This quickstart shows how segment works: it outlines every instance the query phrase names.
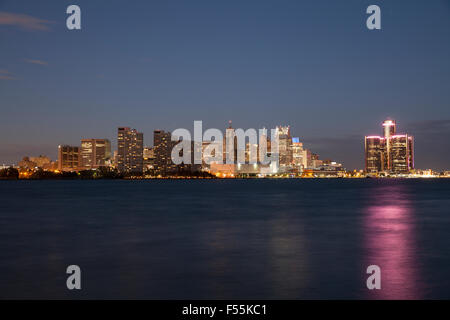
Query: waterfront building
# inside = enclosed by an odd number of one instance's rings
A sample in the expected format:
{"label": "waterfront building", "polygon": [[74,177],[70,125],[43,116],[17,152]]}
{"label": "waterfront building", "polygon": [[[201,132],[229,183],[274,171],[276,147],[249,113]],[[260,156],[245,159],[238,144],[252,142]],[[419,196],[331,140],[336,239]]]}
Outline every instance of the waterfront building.
{"label": "waterfront building", "polygon": [[296,137],[292,138],[292,146],[293,164],[294,168],[297,173],[301,173],[307,166],[307,154],[306,150],[303,149],[303,143],[299,141],[299,137]]}
{"label": "waterfront building", "polygon": [[380,136],[365,136],[365,168],[367,173],[376,173],[384,170],[385,166],[385,139]]}
{"label": "waterfront building", "polygon": [[43,168],[47,165],[48,165],[52,162],[50,158],[46,156],[41,155],[37,157],[29,157],[29,159],[30,161],[35,163],[37,167],[42,168]]}
{"label": "waterfront building", "polygon": [[[228,128],[226,129],[225,136],[223,139],[223,163],[225,164],[229,164],[234,163],[232,164],[237,164],[237,139],[234,128],[232,128],[232,122],[230,119]],[[228,141],[228,146],[227,144]]]}
{"label": "waterfront building", "polygon": [[33,157],[29,157],[25,156],[17,165],[21,168],[28,169],[40,168],[44,168],[44,166],[46,166],[51,163],[51,159],[45,156]]}
{"label": "waterfront building", "polygon": [[390,151],[388,156],[390,165],[390,170],[395,173],[409,173],[414,167],[414,163],[413,150],[414,146],[413,137],[406,134],[396,135],[391,136],[390,141]]}
{"label": "waterfront building", "polygon": [[175,164],[173,164],[171,157],[171,153],[172,149],[176,142],[171,142],[171,133],[163,130],[155,130],[153,134],[153,146],[155,159],[154,164],[156,171],[161,174],[166,174],[170,172],[174,172],[176,168]]}
{"label": "waterfront building", "polygon": [[153,147],[144,147],[143,152],[143,161],[144,171],[149,170],[151,170],[155,168],[155,163],[156,159],[154,149]]}
{"label": "waterfront building", "polygon": [[58,147],[58,170],[61,171],[75,171],[79,169],[79,161],[80,149],[78,146],[60,145]]}
{"label": "waterfront building", "polygon": [[111,142],[107,139],[82,139],[81,142],[80,157],[81,167],[86,170],[100,168],[98,167],[106,166],[108,162],[111,158]]}
{"label": "waterfront building", "polygon": [[127,127],[118,127],[118,143],[117,164],[117,168],[119,172],[126,173],[143,173],[143,133],[138,132],[136,129],[131,129]]}
{"label": "waterfront building", "polygon": [[414,167],[414,138],[407,134],[397,134],[396,129],[396,122],[393,120],[387,120],[382,123],[383,131],[383,136],[365,136],[365,169],[367,173],[390,172],[390,173],[401,174],[409,173]]}
{"label": "waterfront building", "polygon": [[279,167],[280,173],[286,173],[291,171],[292,167],[293,160],[292,139],[290,132],[290,126],[276,126],[276,133],[278,138],[279,154]]}
{"label": "waterfront building", "polygon": [[235,164],[228,164],[224,163],[224,164],[215,163],[211,163],[210,166],[210,173],[217,176],[217,177],[226,178],[234,178],[237,174],[237,165]]}

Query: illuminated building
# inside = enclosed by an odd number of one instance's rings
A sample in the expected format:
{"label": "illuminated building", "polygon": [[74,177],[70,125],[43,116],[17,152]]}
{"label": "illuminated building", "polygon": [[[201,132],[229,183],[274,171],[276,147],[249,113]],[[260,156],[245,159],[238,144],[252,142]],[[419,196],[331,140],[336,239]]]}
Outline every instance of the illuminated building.
{"label": "illuminated building", "polygon": [[278,138],[279,152],[279,169],[281,173],[289,172],[292,167],[293,158],[292,149],[292,138],[290,132],[290,126],[278,126],[276,129],[276,133]]}
{"label": "illuminated building", "polygon": [[216,175],[217,177],[224,178],[233,178],[236,176],[237,172],[237,165],[235,164],[227,164],[211,163],[210,166],[210,173]]}
{"label": "illuminated building", "polygon": [[266,165],[262,165],[258,163],[252,163],[254,164],[246,163],[238,163],[237,166],[237,174],[241,177],[255,177],[259,174],[262,167],[267,168],[270,166]]}
{"label": "illuminated building", "polygon": [[398,174],[405,173],[409,173],[414,167],[414,138],[407,134],[396,134],[396,122],[393,120],[387,120],[382,123],[384,136],[365,136],[365,168],[367,173],[375,173],[384,171]]}
{"label": "illuminated building", "polygon": [[314,169],[321,167],[323,163],[323,161],[319,159],[319,155],[314,153],[311,153],[310,162],[309,168],[313,168]]}
{"label": "illuminated building", "polygon": [[365,164],[366,172],[371,173],[375,173],[384,170],[385,165],[384,164],[385,154],[384,149],[385,151],[385,138],[378,136],[365,136]]}
{"label": "illuminated building", "polygon": [[166,132],[162,130],[155,130],[153,138],[153,145],[155,160],[154,162],[155,168],[159,173],[164,174],[175,171],[175,166],[172,161],[171,156],[172,147],[176,144],[171,141],[171,132]]}
{"label": "illuminated building", "polygon": [[260,162],[259,159],[259,145],[257,144],[252,144],[248,142],[245,147],[245,163],[249,163]]}
{"label": "illuminated building", "polygon": [[115,168],[119,167],[118,166],[118,151],[116,150],[114,150],[113,155],[112,162],[112,166]]}
{"label": "illuminated building", "polygon": [[154,169],[155,165],[155,155],[154,148],[152,147],[144,147],[143,152],[143,161],[144,171]]}
{"label": "illuminated building", "polygon": [[81,142],[80,157],[81,167],[84,169],[95,169],[107,165],[107,161],[111,159],[111,142],[107,139],[82,139]]}
{"label": "illuminated building", "polygon": [[299,137],[296,137],[292,138],[292,149],[293,163],[294,167],[298,173],[302,173],[303,169],[307,167],[307,151],[303,149],[303,143],[299,141]]}
{"label": "illuminated building", "polygon": [[126,127],[118,127],[118,143],[117,164],[117,168],[119,172],[128,173],[143,173],[143,133],[138,132],[137,130]]}
{"label": "illuminated building", "polygon": [[[234,128],[232,128],[232,122],[230,119],[229,123],[229,127],[226,129],[225,136],[223,140],[223,163],[225,164],[230,162],[236,164],[237,162],[237,139]],[[228,146],[227,144],[228,141]]]}
{"label": "illuminated building", "polygon": [[391,136],[390,141],[390,151],[389,156],[390,170],[395,173],[407,173],[414,168],[413,148],[413,137],[406,134],[396,135]]}
{"label": "illuminated building", "polygon": [[319,166],[315,168],[309,168],[304,170],[302,174],[303,177],[343,177],[345,176],[345,170],[342,166],[342,164],[333,161],[327,160],[326,160]]}
{"label": "illuminated building", "polygon": [[21,168],[28,169],[41,168],[48,167],[52,163],[50,158],[40,155],[42,156],[36,157],[24,157],[17,165]]}
{"label": "illuminated building", "polygon": [[59,147],[58,145],[58,170],[63,171],[74,171],[78,170],[79,166],[79,154],[80,148],[77,146],[60,145]]}
{"label": "illuminated building", "polygon": [[307,163],[306,167],[308,168],[312,168],[313,164],[312,163],[313,157],[313,153],[308,149],[304,150],[306,151],[306,165]]}
{"label": "illuminated building", "polygon": [[39,157],[30,157],[29,160],[37,164],[35,165],[40,168],[44,168],[45,166],[50,164],[52,162],[50,158],[49,157],[40,155]]}
{"label": "illuminated building", "polygon": [[390,137],[396,134],[396,122],[393,120],[385,120],[382,125],[383,126],[383,130],[386,156],[384,158],[384,167],[388,170],[392,169],[391,156],[390,158],[391,150],[391,144]]}

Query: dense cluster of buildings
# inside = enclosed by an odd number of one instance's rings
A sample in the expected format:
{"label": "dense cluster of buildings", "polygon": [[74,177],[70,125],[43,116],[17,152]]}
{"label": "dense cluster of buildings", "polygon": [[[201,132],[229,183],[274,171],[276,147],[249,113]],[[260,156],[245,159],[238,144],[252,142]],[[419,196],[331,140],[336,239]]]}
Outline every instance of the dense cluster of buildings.
{"label": "dense cluster of buildings", "polygon": [[59,171],[73,171],[99,169],[98,168],[111,165],[111,142],[107,139],[81,139],[81,146],[76,146],[62,145],[58,146],[58,162],[57,166]]}
{"label": "dense cluster of buildings", "polygon": [[[259,160],[255,163],[250,161],[252,155],[251,151],[256,151],[259,157],[259,144],[247,142],[241,151],[238,147],[235,131],[230,122],[229,126],[225,131],[225,135],[221,144],[223,161],[218,162],[208,161],[209,156],[204,150],[218,141],[203,141],[199,144],[191,142],[192,150],[189,156],[193,158],[195,147],[202,155],[202,160],[200,164],[195,162],[175,164],[172,159],[172,150],[179,140],[172,137],[172,133],[157,129],[153,133],[153,146],[144,146],[143,133],[128,127],[119,127],[117,133],[117,151],[112,152],[110,140],[106,139],[82,139],[79,146],[69,145],[58,145],[58,162],[52,162],[48,157],[30,158],[26,157],[19,163],[19,167],[28,169],[41,168],[58,172],[69,171],[93,170],[103,167],[113,168],[123,174],[132,175],[167,176],[183,173],[188,175],[194,172],[206,172],[219,177],[250,177],[273,176],[344,176],[345,171],[341,164],[328,160],[320,160],[318,155],[305,148],[303,144],[298,137],[291,137],[290,126],[280,126],[276,128],[276,132],[278,140],[278,156],[276,161],[263,165]],[[265,136],[266,147],[270,154],[272,140]],[[245,154],[244,161],[238,161],[239,151]],[[232,141],[232,147],[227,147],[226,140]],[[225,160],[229,158],[233,159],[232,164]]]}
{"label": "dense cluster of buildings", "polygon": [[[212,163],[208,165],[203,165],[204,169],[219,177],[235,177],[239,176],[248,177],[255,176],[259,177],[272,176],[305,176],[309,177],[318,176],[345,176],[345,170],[342,165],[331,160],[320,160],[318,155],[305,148],[303,144],[298,137],[291,137],[290,126],[278,126],[275,130],[275,134],[278,144],[278,155],[277,160],[266,164],[261,164],[260,153],[260,145],[256,144],[246,143],[244,149],[245,161],[239,161],[237,156],[239,151],[238,146],[235,140],[233,150],[226,150],[225,140],[223,143],[223,163]],[[273,156],[271,154],[273,143],[267,135],[263,139],[269,156]],[[225,138],[235,137],[235,130],[230,126],[226,130]],[[233,152],[234,163],[229,164],[225,161],[229,156],[230,151]],[[256,163],[251,163],[252,152],[256,154],[257,159]],[[212,142],[204,142],[202,144],[207,145]],[[263,142],[260,137],[260,144]]]}
{"label": "dense cluster of buildings", "polygon": [[[271,155],[274,143],[269,137],[264,135],[259,137],[259,142],[250,141],[238,144],[236,130],[229,123],[222,140],[201,141],[200,143],[188,141],[190,147],[183,159],[189,159],[193,161],[175,164],[173,160],[173,148],[182,140],[163,130],[154,130],[153,135],[153,146],[144,146],[143,133],[128,127],[119,127],[117,131],[117,150],[112,153],[110,140],[106,139],[82,139],[79,146],[63,145],[58,146],[58,159],[55,163],[45,156],[23,158],[18,167],[28,170],[39,169],[57,172],[77,172],[102,168],[107,168],[128,176],[169,177],[173,175],[188,175],[200,172],[224,178],[243,177],[343,177],[390,176],[431,177],[437,174],[429,170],[415,170],[414,165],[414,137],[408,134],[398,134],[395,120],[387,120],[382,123],[383,132],[381,136],[376,135],[366,136],[364,140],[365,148],[365,171],[346,171],[341,164],[331,160],[323,160],[316,154],[305,148],[299,138],[291,136],[290,126],[278,126],[275,130],[277,145],[276,161],[266,162],[261,161],[260,147],[268,151],[267,155]],[[201,158],[200,162],[194,160],[195,152],[200,152]],[[218,157],[214,152],[221,150]],[[211,149],[215,150],[212,154]]]}

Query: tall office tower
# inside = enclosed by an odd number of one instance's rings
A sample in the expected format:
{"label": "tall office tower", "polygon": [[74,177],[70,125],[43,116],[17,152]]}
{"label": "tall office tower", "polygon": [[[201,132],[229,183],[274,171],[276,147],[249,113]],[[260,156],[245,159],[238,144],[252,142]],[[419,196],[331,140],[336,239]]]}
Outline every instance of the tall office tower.
{"label": "tall office tower", "polygon": [[413,143],[413,137],[406,134],[402,134],[400,135],[394,135],[390,137],[390,152],[389,156],[391,165],[390,170],[395,173],[407,173],[414,168]]}
{"label": "tall office tower", "polygon": [[162,174],[166,174],[175,171],[176,167],[171,158],[171,153],[172,149],[176,142],[171,141],[171,132],[166,132],[162,130],[155,130],[154,133],[153,140],[154,140],[153,144],[155,160],[155,168],[158,172]]}
{"label": "tall office tower", "polygon": [[384,167],[389,169],[390,170],[392,168],[391,157],[389,156],[391,152],[391,144],[390,137],[396,134],[396,124],[395,120],[391,120],[389,119],[384,121],[382,125],[383,127],[383,132],[385,140],[385,144],[386,154],[387,155],[384,160],[385,162]]}
{"label": "tall office tower", "polygon": [[375,173],[384,170],[385,164],[385,138],[378,136],[365,136],[365,164],[366,172],[371,173]]}
{"label": "tall office tower", "polygon": [[280,172],[288,172],[292,167],[293,158],[292,151],[292,138],[290,132],[290,126],[278,126],[276,129],[278,139],[279,151],[279,164]]}
{"label": "tall office tower", "polygon": [[58,170],[63,171],[75,171],[79,169],[79,147],[77,146],[60,145],[59,147],[58,145]]}
{"label": "tall office tower", "polygon": [[225,164],[229,163],[230,164],[237,164],[237,138],[235,134],[235,130],[232,126],[232,122],[230,119],[228,128],[226,130],[225,135],[223,139],[223,163]]}
{"label": "tall office tower", "polygon": [[83,169],[94,169],[98,168],[102,166],[106,166],[107,161],[111,159],[111,142],[107,139],[82,139],[81,141],[80,160],[81,164],[80,164]]}
{"label": "tall office tower", "polygon": [[383,136],[365,136],[365,164],[366,172],[373,173],[384,171],[395,173],[407,173],[414,168],[414,139],[412,136],[405,134],[396,134],[396,122],[393,120],[387,120],[383,122]]}
{"label": "tall office tower", "polygon": [[143,133],[138,132],[136,129],[131,129],[127,127],[118,127],[118,141],[117,168],[119,172],[126,173],[143,173]]}
{"label": "tall office tower", "polygon": [[305,167],[306,169],[307,167],[307,158],[305,150],[303,148],[303,143],[299,142],[299,138],[298,137],[294,137],[293,139],[292,137],[292,144],[293,164],[297,171],[301,173]]}

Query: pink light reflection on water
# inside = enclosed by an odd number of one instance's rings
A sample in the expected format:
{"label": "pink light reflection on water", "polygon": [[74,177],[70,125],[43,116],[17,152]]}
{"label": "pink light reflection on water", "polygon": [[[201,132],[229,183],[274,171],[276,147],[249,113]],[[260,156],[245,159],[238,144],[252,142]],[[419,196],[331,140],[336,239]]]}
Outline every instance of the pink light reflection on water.
{"label": "pink light reflection on water", "polygon": [[377,299],[421,299],[421,293],[419,276],[420,272],[416,257],[416,243],[414,227],[414,213],[406,191],[402,185],[381,186],[374,194],[373,202],[367,209],[364,224],[365,235],[366,265],[378,265],[381,269],[381,290],[367,290],[368,298]]}

